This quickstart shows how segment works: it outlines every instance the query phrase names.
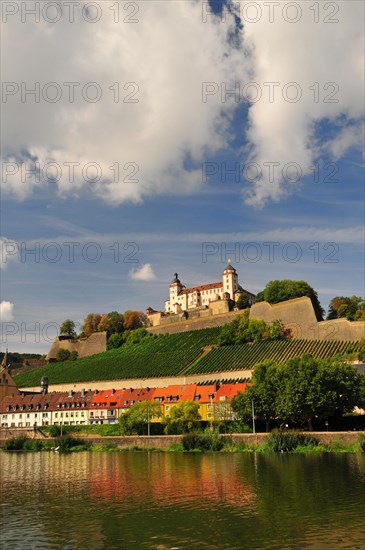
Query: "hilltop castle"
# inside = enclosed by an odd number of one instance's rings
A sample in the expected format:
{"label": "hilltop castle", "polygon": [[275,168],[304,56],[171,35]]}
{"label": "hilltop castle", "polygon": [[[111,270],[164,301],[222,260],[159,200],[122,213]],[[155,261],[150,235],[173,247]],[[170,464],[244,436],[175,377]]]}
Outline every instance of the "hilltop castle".
{"label": "hilltop castle", "polygon": [[186,288],[180,281],[176,272],[170,286],[169,298],[165,302],[165,313],[179,313],[182,311],[187,311],[201,307],[208,307],[211,302],[224,299],[236,302],[242,293],[246,293],[250,304],[254,303],[255,299],[255,295],[243,289],[238,282],[238,277],[236,269],[229,263],[224,270],[222,276],[222,281],[207,284],[189,288]]}
{"label": "hilltop castle", "polygon": [[250,292],[242,288],[238,281],[238,276],[236,270],[229,262],[222,274],[222,279],[221,281],[188,288],[181,283],[176,272],[169,286],[169,298],[165,301],[164,312],[156,311],[149,307],[146,311],[149,321],[152,326],[174,322],[184,319],[191,319],[226,313],[232,311],[238,299],[241,294],[246,294],[250,305],[255,302],[256,296]]}

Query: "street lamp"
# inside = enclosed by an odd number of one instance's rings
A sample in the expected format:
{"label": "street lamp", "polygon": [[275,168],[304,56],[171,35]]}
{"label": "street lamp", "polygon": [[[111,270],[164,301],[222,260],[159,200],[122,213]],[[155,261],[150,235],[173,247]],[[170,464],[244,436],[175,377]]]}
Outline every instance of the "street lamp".
{"label": "street lamp", "polygon": [[251,400],[252,406],[252,419],[253,431],[254,435],[256,433],[255,426],[255,416],[254,407],[254,403],[253,399]]}
{"label": "street lamp", "polygon": [[148,400],[147,403],[147,413],[148,429],[148,436],[150,436],[150,404]]}

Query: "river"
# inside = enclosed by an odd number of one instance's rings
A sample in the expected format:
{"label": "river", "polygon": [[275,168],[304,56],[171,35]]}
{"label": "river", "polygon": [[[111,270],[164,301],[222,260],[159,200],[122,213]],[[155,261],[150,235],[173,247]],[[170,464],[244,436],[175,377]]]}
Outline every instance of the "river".
{"label": "river", "polygon": [[1,504],[1,547],[8,549],[59,549],[72,550],[107,549],[111,550],[148,549],[165,550],[170,549],[301,549],[315,550],[330,549],[365,549],[365,454],[284,454],[232,453],[202,454],[139,452],[81,452],[72,454],[4,452],[0,454]]}

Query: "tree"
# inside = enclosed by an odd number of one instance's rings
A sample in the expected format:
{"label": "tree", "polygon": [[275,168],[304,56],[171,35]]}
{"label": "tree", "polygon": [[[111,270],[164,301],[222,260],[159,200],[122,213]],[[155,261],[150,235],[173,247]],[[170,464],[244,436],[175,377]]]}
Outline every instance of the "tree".
{"label": "tree", "polygon": [[83,331],[86,337],[88,337],[92,334],[98,331],[98,327],[100,323],[102,317],[101,314],[97,313],[89,313],[84,320]]}
{"label": "tree", "polygon": [[126,435],[142,435],[147,433],[148,429],[148,422],[152,420],[152,418],[157,419],[161,418],[162,414],[162,407],[156,402],[150,402],[146,400],[134,403],[130,409],[119,417],[119,422],[122,428],[122,432]]}
{"label": "tree", "polygon": [[127,330],[132,330],[144,327],[146,323],[146,318],[145,314],[141,311],[127,310],[124,314],[124,329]]}
{"label": "tree", "polygon": [[137,344],[143,339],[147,337],[151,337],[152,336],[146,329],[142,327],[131,331],[128,334],[124,342],[128,345],[132,345]]}
{"label": "tree", "polygon": [[257,302],[262,301],[266,301],[272,304],[304,296],[308,296],[311,300],[318,321],[322,320],[323,318],[324,311],[320,304],[317,293],[309,284],[302,280],[297,281],[295,280],[273,280],[268,283],[263,291],[258,294],[256,298]]}
{"label": "tree", "polygon": [[270,325],[266,324],[264,321],[255,319],[250,319],[248,309],[241,316],[237,317],[230,323],[223,326],[218,338],[218,343],[220,346],[227,345],[242,344],[248,342],[257,342],[263,339],[268,339],[275,340],[284,338],[286,335],[283,324],[277,320]]}
{"label": "tree", "polygon": [[332,299],[330,303],[328,312],[327,319],[347,318],[349,320],[361,320],[365,318],[365,303],[362,297],[357,296],[345,297],[341,296],[337,296]]}
{"label": "tree", "polygon": [[195,429],[201,419],[199,412],[199,404],[191,400],[187,400],[181,402],[174,406],[172,408],[169,416],[165,416],[163,420],[165,426],[164,430],[166,434],[187,433]]}
{"label": "tree", "polygon": [[71,353],[69,350],[62,348],[60,348],[57,352],[57,360],[63,362],[61,361],[66,361],[70,359]]}
{"label": "tree", "polygon": [[115,333],[110,336],[111,337],[107,339],[107,350],[113,349],[121,347],[124,343],[125,340],[123,334],[119,334]]}
{"label": "tree", "polygon": [[236,303],[236,305],[239,310],[249,308],[250,306],[250,302],[247,293],[243,292],[242,292],[239,297]]}
{"label": "tree", "polygon": [[255,417],[264,420],[266,424],[266,431],[269,431],[270,423],[271,419],[276,416],[276,403],[278,391],[278,378],[277,376],[278,368],[273,362],[268,362],[257,365],[254,370],[252,376],[252,384],[246,387],[244,393],[240,392],[232,399],[231,406],[233,410],[239,418],[248,424],[252,423],[252,400],[254,404]]}
{"label": "tree", "polygon": [[113,311],[107,314],[107,329],[110,334],[114,334],[115,333],[119,334],[123,333],[124,329],[124,315],[115,311]]}
{"label": "tree", "polygon": [[69,359],[70,361],[74,361],[78,359],[78,352],[76,351],[72,351],[70,354]]}
{"label": "tree", "polygon": [[282,419],[302,424],[307,423],[309,428],[312,429],[312,418],[316,416],[322,420],[337,414],[341,415],[352,410],[361,400],[360,389],[360,375],[354,366],[332,359],[320,360],[304,354],[301,358],[294,358],[279,367],[278,376],[278,383],[279,391],[276,403],[277,413]]}
{"label": "tree", "polygon": [[75,322],[69,319],[67,319],[61,324],[60,331],[60,335],[63,335],[73,339],[77,337],[75,329]]}

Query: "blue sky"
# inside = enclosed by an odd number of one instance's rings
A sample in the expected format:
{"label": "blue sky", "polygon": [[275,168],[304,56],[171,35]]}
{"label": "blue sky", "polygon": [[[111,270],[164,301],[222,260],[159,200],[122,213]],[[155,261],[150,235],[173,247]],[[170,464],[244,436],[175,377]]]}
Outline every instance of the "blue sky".
{"label": "blue sky", "polygon": [[[187,286],[218,281],[229,256],[238,271],[241,285],[252,292],[259,292],[269,280],[278,278],[305,279],[317,290],[323,308],[334,295],[364,295],[363,248],[364,231],[363,78],[361,70],[363,34],[358,3],[346,12],[341,1],[338,21],[330,27],[321,20],[314,25],[303,1],[301,20],[291,25],[279,14],[272,24],[263,13],[257,23],[244,22],[237,45],[231,43],[236,21],[227,13],[225,24],[210,13],[203,23],[201,7],[195,2],[175,3],[174,9],[155,1],[153,10],[138,2],[138,23],[121,28],[108,19],[104,1],[101,20],[90,29],[82,19],[53,25],[41,20],[38,24],[9,17],[4,31],[3,48],[8,48],[4,68],[5,80],[12,83],[57,82],[64,93],[63,81],[98,82],[106,99],[93,104],[80,98],[72,103],[64,95],[59,102],[22,100],[20,93],[10,94],[1,107],[5,116],[2,128],[3,157],[7,178],[2,177],[1,223],[2,249],[1,291],[2,311],[2,350],[46,353],[58,325],[67,317],[80,324],[87,313],[129,309],[162,308],[174,271]],[[106,93],[118,76],[122,82],[138,82],[137,103],[114,103]],[[29,157],[42,168],[49,162],[63,167],[62,179],[37,182],[33,176],[22,182],[21,168],[34,168]],[[65,176],[64,162],[97,163],[104,176],[97,182],[85,182],[77,169],[74,182]],[[263,97],[255,103],[229,95],[222,101],[222,88],[233,89],[237,81],[242,91],[248,82],[259,83]],[[112,183],[110,166],[116,162],[134,176]],[[283,178],[283,167],[298,166],[303,176],[297,179],[289,169]],[[262,178],[254,181],[249,166],[261,169]],[[269,101],[267,82],[275,82],[273,102]],[[302,99],[293,104],[290,93],[301,90]],[[12,40],[20,39],[20,51],[11,51]],[[315,89],[308,91],[318,81],[319,102],[314,101]],[[65,38],[63,52],[58,48],[59,33]],[[323,101],[331,91],[337,103]],[[38,250],[39,258],[25,252],[31,248]],[[14,177],[7,172],[14,167],[19,171]],[[269,162],[275,170],[269,174]],[[46,36],[48,48],[42,46]]]}

